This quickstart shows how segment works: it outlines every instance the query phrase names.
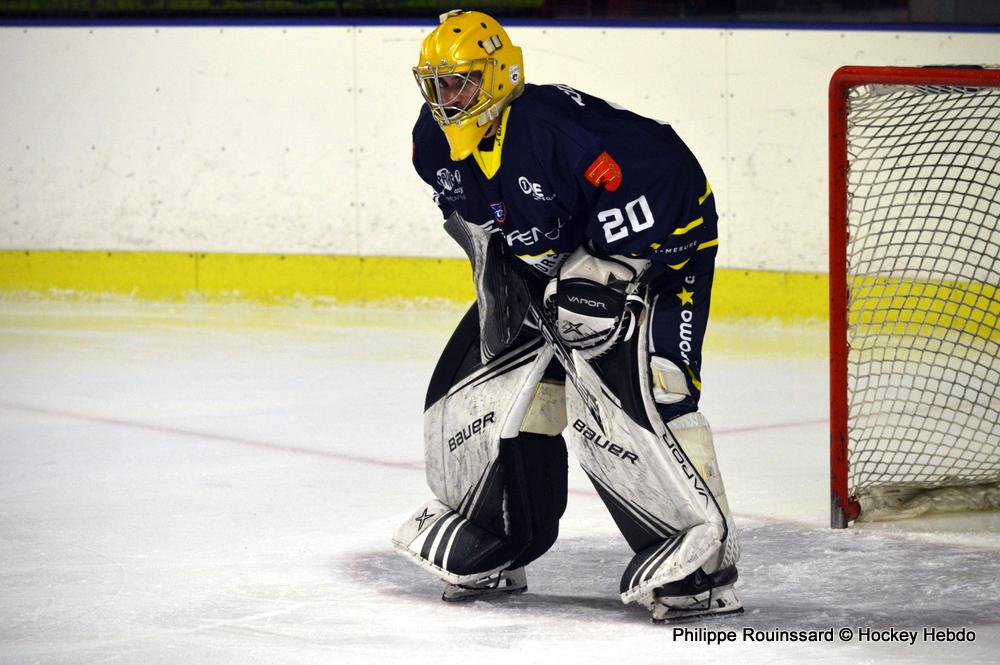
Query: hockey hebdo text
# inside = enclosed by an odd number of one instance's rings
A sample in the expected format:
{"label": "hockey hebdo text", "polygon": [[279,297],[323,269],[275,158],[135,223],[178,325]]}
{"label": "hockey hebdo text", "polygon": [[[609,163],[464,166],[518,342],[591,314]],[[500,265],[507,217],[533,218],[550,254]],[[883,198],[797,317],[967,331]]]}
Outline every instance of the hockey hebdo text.
{"label": "hockey hebdo text", "polygon": [[851,627],[831,628],[824,630],[799,630],[742,628],[726,630],[674,627],[671,632],[674,641],[720,644],[735,643],[828,642],[875,644],[875,643],[913,645],[920,643],[970,643],[976,640],[975,631],[965,628],[947,628],[931,627],[911,629],[889,628]]}

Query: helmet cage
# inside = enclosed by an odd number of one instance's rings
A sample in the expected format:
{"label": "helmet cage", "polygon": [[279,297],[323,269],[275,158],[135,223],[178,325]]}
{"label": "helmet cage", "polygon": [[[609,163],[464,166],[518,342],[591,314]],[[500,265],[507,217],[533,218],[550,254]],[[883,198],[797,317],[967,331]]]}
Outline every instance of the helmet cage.
{"label": "helmet cage", "polygon": [[[436,122],[441,126],[451,124],[460,125],[469,120],[475,118],[492,105],[495,97],[492,91],[495,78],[496,58],[481,58],[479,59],[449,63],[442,61],[441,65],[433,65],[429,63],[413,68],[414,76],[423,96],[429,107]],[[442,93],[441,80],[449,77],[459,79],[462,83],[458,91]],[[463,96],[468,86],[474,86],[471,102],[465,108],[452,103]],[[472,76],[476,71],[480,73],[479,80]]]}

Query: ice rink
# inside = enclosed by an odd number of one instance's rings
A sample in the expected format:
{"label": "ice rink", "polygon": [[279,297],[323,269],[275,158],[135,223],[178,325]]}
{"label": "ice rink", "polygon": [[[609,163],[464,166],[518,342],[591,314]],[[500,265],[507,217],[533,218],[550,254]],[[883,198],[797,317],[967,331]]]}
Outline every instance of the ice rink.
{"label": "ice rink", "polygon": [[[391,531],[429,496],[422,470],[422,404],[433,363],[463,311],[447,306],[353,309],[309,305],[177,304],[120,301],[76,302],[19,299],[0,301],[0,663],[205,663],[504,663],[849,662],[997,663],[1000,650],[1000,514],[946,516],[835,531],[829,529],[826,339],[823,327],[790,330],[760,325],[712,324],[706,342],[702,409],[713,424],[721,467],[740,530],[743,551],[740,586],[746,615],[686,624],[686,629],[737,630],[736,644],[713,645],[650,624],[645,610],[618,601],[618,579],[631,553],[585,476],[571,463],[569,505],[557,546],[528,569],[529,593],[495,602],[441,603],[439,582],[390,549]],[[763,641],[775,631],[831,630],[834,642]],[[927,642],[923,630],[934,627],[972,630],[975,642]],[[877,640],[913,630],[916,642]]]}

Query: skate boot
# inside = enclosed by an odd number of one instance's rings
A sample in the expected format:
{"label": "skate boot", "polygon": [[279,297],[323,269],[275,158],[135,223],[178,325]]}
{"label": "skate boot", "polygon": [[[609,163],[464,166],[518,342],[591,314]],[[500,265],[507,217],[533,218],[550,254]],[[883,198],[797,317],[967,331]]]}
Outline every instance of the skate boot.
{"label": "skate boot", "polygon": [[654,590],[652,599],[647,604],[652,613],[652,623],[679,622],[709,615],[739,614],[743,612],[742,604],[733,588],[738,576],[736,566],[731,566],[708,575],[700,569],[682,580],[665,585]]}
{"label": "skate boot", "polygon": [[442,600],[449,602],[465,601],[497,596],[522,593],[527,590],[526,573],[524,567],[507,570],[503,570],[477,581],[464,584],[453,584],[446,582],[443,594]]}

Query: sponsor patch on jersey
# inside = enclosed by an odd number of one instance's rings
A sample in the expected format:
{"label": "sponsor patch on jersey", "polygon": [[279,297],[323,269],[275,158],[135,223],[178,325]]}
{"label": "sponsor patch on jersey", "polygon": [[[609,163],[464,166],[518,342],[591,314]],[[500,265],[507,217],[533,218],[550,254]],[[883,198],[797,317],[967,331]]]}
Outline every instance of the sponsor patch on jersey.
{"label": "sponsor patch on jersey", "polygon": [[584,171],[584,176],[587,181],[599,188],[603,186],[608,191],[616,191],[620,185],[622,180],[622,170],[615,160],[605,151],[600,154]]}
{"label": "sponsor patch on jersey", "polygon": [[461,180],[461,174],[458,169],[450,170],[446,168],[441,168],[436,173],[438,183],[444,191],[449,192],[461,193],[462,189],[460,186]]}
{"label": "sponsor patch on jersey", "polygon": [[506,214],[507,214],[505,202],[500,202],[498,203],[490,203],[491,210],[497,223],[502,224],[506,221]]}
{"label": "sponsor patch on jersey", "polygon": [[556,198],[556,194],[546,195],[541,186],[537,183],[531,181],[524,176],[520,176],[518,180],[519,187],[524,194],[530,196],[536,201],[550,201]]}

